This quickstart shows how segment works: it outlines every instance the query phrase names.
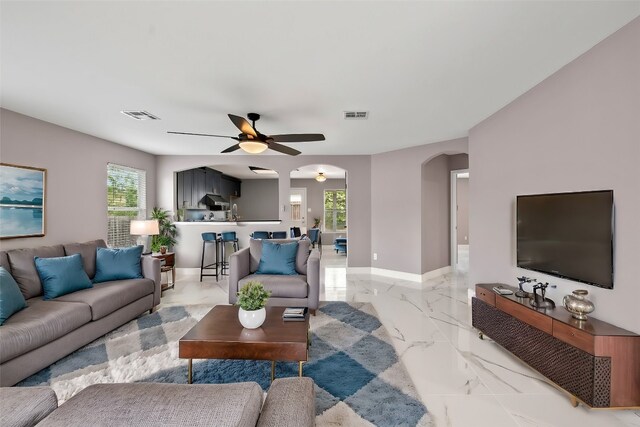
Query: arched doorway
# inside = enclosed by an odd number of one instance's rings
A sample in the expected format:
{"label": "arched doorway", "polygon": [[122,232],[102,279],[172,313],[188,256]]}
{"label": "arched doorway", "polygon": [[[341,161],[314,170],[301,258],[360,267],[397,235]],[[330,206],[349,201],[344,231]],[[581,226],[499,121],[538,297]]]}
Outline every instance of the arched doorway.
{"label": "arched doorway", "polygon": [[457,188],[457,174],[452,171],[468,170],[468,154],[441,154],[430,159],[422,164],[421,174],[421,270],[423,274],[441,274],[452,268],[456,268],[457,250],[457,245],[452,243],[452,228],[457,222],[457,205],[456,195],[452,188]]}
{"label": "arched doorway", "polygon": [[335,239],[347,239],[348,233],[348,219],[347,171],[339,167],[325,164],[312,164],[299,167],[290,172],[290,198],[292,221],[298,221],[307,231],[311,229],[320,229],[319,243],[322,247],[323,252],[335,253],[337,259],[343,259],[342,264],[346,267],[348,255],[348,246],[344,245],[344,251],[340,246],[336,252]]}

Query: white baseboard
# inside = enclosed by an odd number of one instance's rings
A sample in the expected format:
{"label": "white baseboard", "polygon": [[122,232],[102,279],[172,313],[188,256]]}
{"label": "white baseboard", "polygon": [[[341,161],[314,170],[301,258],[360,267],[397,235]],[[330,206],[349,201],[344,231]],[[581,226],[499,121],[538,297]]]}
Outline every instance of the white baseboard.
{"label": "white baseboard", "polygon": [[452,271],[452,266],[448,266],[422,274],[409,273],[400,271],[371,267],[347,267],[347,273],[356,274],[369,274],[376,275],[421,283],[448,273]]}
{"label": "white baseboard", "polygon": [[452,272],[453,270],[452,266],[447,266],[442,268],[430,271],[422,274],[422,280],[423,282],[443,275]]}

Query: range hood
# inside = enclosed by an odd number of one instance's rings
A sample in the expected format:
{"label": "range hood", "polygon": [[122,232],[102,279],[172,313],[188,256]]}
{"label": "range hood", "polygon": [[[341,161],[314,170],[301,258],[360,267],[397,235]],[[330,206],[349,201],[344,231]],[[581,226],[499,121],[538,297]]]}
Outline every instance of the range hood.
{"label": "range hood", "polygon": [[[229,208],[229,201],[221,196],[213,194],[206,194],[200,201],[200,203],[205,204],[213,210],[223,210],[219,208]],[[212,209],[216,207],[218,209]]]}

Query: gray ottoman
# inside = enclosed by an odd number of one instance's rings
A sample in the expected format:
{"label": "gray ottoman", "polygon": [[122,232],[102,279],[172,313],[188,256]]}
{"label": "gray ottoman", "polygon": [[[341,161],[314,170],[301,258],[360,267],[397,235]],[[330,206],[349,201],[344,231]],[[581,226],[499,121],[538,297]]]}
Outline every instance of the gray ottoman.
{"label": "gray ottoman", "polygon": [[0,418],[2,427],[31,427],[38,423],[58,407],[56,394],[53,390],[47,387],[23,387],[19,388],[9,387],[2,387],[0,390]]}
{"label": "gray ottoman", "polygon": [[96,426],[177,426],[256,427],[311,427],[315,425],[315,388],[312,378],[280,378],[272,382],[263,406],[263,392],[258,383],[211,384],[199,384],[195,385],[152,383],[116,384],[100,384],[89,386],[57,408],[57,400],[54,392],[46,387],[12,388],[0,389],[1,427],[21,427],[32,426],[42,420],[37,426],[75,427]]}
{"label": "gray ottoman", "polygon": [[243,383],[216,385],[201,385],[142,383],[131,384],[101,384],[89,386],[63,404],[37,427],[136,426],[151,426],[155,427],[165,425],[194,427],[199,426],[223,426],[254,427],[258,419],[262,403],[262,390],[257,383]]}

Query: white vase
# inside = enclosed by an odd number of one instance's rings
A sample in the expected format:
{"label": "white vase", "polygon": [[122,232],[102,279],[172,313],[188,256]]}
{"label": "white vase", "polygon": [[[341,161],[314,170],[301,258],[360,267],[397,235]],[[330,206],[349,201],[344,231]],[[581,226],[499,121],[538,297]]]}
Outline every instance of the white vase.
{"label": "white vase", "polygon": [[239,308],[238,315],[239,320],[243,327],[249,329],[255,329],[261,326],[264,322],[266,318],[266,310],[264,307],[260,309],[248,311],[241,308]]}

